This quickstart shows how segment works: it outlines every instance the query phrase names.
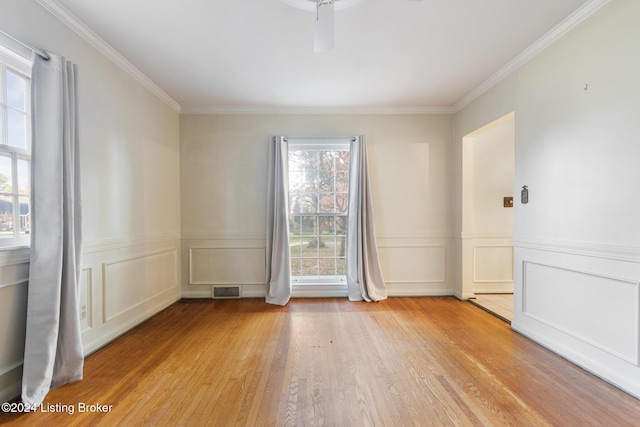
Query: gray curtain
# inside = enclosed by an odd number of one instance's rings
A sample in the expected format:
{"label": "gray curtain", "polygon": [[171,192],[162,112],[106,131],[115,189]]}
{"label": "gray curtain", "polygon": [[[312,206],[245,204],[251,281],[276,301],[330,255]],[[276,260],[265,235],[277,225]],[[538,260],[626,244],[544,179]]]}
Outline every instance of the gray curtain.
{"label": "gray curtain", "polygon": [[366,144],[364,136],[358,136],[350,145],[349,186],[346,267],[349,300],[354,301],[364,300],[368,302],[387,299],[387,294],[379,263],[375,237],[368,171]]}
{"label": "gray curtain", "polygon": [[22,388],[22,401],[31,405],[39,405],[50,389],[82,379],[83,356],[79,317],[78,296],[82,249],[82,222],[80,176],[77,123],[77,87],[76,66],[53,54],[47,62],[35,54],[32,75],[32,192],[30,264],[28,294],[25,349]]}
{"label": "gray curtain", "polygon": [[268,202],[267,211],[266,269],[266,302],[282,306],[286,305],[291,296],[291,282],[290,253],[288,223],[289,210],[288,191],[288,144],[283,137],[274,137],[269,149],[269,167],[267,197]]}

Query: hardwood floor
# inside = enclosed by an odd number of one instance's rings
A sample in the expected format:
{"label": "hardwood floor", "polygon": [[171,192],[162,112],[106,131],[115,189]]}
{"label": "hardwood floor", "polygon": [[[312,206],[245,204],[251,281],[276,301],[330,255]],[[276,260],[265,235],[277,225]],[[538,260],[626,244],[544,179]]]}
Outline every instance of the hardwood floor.
{"label": "hardwood floor", "polygon": [[[640,415],[639,401],[510,330],[507,324],[471,304],[447,297],[439,298],[394,298],[378,303],[355,303],[342,299],[295,299],[285,307],[270,306],[259,300],[181,300],[85,360],[85,380],[51,391],[44,402],[51,411],[20,414],[0,414],[0,421],[9,425],[196,426],[200,425],[351,426],[505,425],[532,426],[637,426]],[[79,412],[82,404],[112,405],[109,413]]]}

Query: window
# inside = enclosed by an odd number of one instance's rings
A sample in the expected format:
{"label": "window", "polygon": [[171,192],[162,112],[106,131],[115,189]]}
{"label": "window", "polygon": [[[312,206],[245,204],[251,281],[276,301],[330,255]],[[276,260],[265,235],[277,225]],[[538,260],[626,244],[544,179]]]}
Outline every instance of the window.
{"label": "window", "polygon": [[0,246],[29,245],[30,213],[30,161],[31,139],[30,72],[31,66],[30,62],[6,49],[0,46]]}
{"label": "window", "polygon": [[349,142],[298,142],[289,140],[289,202],[290,212],[289,225],[292,279],[293,283],[346,283],[346,266],[345,262],[349,173]]}

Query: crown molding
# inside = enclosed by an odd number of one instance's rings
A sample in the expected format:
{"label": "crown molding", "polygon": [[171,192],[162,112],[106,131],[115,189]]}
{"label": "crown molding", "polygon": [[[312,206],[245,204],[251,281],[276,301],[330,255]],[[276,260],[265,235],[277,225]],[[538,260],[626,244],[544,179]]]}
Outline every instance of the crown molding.
{"label": "crown molding", "polygon": [[284,107],[262,106],[183,106],[180,114],[196,115],[292,115],[297,114],[302,115],[306,114],[327,115],[402,115],[447,114],[454,114],[454,107],[444,106],[428,106],[368,107]]}
{"label": "crown molding", "polygon": [[319,107],[236,106],[181,106],[158,86],[56,0],[34,0],[60,20],[126,72],[175,111],[186,115],[292,115],[296,114],[339,115],[394,115],[455,114],[503,80],[508,76],[608,3],[611,0],[590,0],[508,63],[462,98],[452,106],[427,106]]}
{"label": "crown molding", "polygon": [[56,0],[34,0],[54,16],[74,31],[90,44],[127,73],[171,108],[178,113],[181,111],[181,106],[157,85],[106,42],[76,17]]}
{"label": "crown molding", "polygon": [[527,62],[536,56],[563,36],[585,20],[602,7],[607,4],[610,0],[590,0],[561,22],[508,63],[462,98],[451,109],[456,113],[496,85]]}

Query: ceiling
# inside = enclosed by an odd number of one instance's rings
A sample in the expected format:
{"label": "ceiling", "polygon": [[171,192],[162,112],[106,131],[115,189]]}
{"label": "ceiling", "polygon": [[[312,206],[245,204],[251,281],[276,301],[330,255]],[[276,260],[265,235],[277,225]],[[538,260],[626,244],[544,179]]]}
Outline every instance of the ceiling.
{"label": "ceiling", "polygon": [[335,13],[335,46],[331,52],[313,53],[315,12],[291,7],[292,0],[47,0],[39,2],[61,5],[99,36],[185,109],[239,107],[283,108],[314,107],[350,108],[359,107],[413,108],[422,107],[451,107],[586,3],[582,0],[364,0]]}

